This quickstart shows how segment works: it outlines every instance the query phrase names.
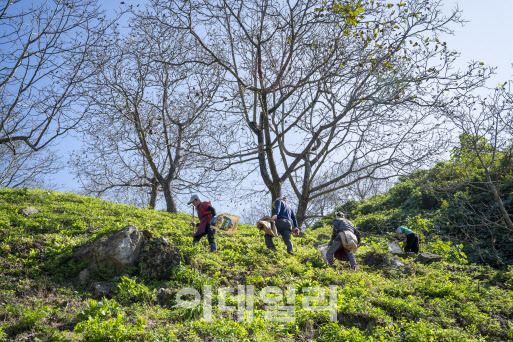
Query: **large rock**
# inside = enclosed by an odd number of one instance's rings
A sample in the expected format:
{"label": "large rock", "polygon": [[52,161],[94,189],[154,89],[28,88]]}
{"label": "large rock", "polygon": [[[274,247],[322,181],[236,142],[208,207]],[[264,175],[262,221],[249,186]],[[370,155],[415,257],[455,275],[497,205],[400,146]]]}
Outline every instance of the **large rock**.
{"label": "large rock", "polygon": [[443,260],[443,258],[442,256],[427,252],[422,252],[424,253],[420,253],[415,260],[415,262],[418,262],[422,264],[427,264]]}
{"label": "large rock", "polygon": [[181,255],[177,247],[173,245],[166,239],[162,237],[150,240],[146,240],[141,251],[139,261],[139,268],[141,275],[151,278],[158,279],[169,279],[172,274],[172,267],[179,265],[181,259]]}
{"label": "large rock", "polygon": [[36,214],[40,212],[38,209],[32,207],[28,207],[19,210],[18,213],[23,215],[26,216],[30,216]]}
{"label": "large rock", "polygon": [[143,240],[143,233],[138,231],[137,227],[130,225],[118,231],[112,232],[101,237],[83,246],[78,246],[73,249],[73,256],[78,259],[88,264],[90,268],[103,267],[110,269],[117,273],[123,272],[127,267],[135,265],[139,256]]}

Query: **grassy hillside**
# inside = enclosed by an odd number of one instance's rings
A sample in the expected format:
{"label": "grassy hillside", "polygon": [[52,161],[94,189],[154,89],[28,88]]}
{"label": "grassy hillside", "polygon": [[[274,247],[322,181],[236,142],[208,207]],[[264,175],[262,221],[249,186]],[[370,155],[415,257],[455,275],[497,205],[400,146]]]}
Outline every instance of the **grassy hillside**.
{"label": "grassy hillside", "polygon": [[[152,341],[448,341],[513,340],[513,269],[499,271],[487,267],[461,265],[465,258],[441,240],[434,240],[425,248],[442,253],[451,261],[425,266],[405,260],[406,266],[401,268],[376,268],[386,255],[387,239],[367,239],[356,255],[360,268],[356,273],[341,262],[335,270],[326,267],[314,245],[320,233],[329,234],[330,226],[322,227],[294,240],[296,256],[288,256],[282,241],[276,241],[279,253],[269,253],[265,247],[262,233],[253,227],[241,225],[235,237],[217,235],[219,254],[208,253],[206,239],[199,245],[191,245],[189,216],[134,208],[71,194],[32,190],[0,189],[0,341],[106,341],[129,340]],[[115,277],[107,270],[98,270],[89,281],[111,281],[115,290],[111,298],[94,298],[87,285],[79,285],[76,277],[86,266],[71,259],[71,248],[129,224],[167,238],[180,248],[184,259],[168,281],[156,281],[140,277],[135,267],[127,277]],[[166,305],[159,305],[156,296],[157,289],[166,288],[172,293],[184,287],[194,288],[203,295],[204,285],[212,285],[212,322],[204,321],[201,306],[189,309],[176,306],[176,296]],[[219,288],[253,284],[255,293],[253,319],[247,309],[245,321],[238,321],[236,312],[219,312]],[[293,312],[288,322],[273,322],[266,318],[266,304],[271,296],[262,295],[262,289],[272,286],[285,290],[296,291],[295,296],[291,296]],[[337,287],[336,322],[330,322],[328,310],[313,311],[303,307],[302,302],[308,294],[305,287],[319,286],[327,289],[333,285]],[[29,217],[18,214],[18,209],[33,206],[42,212]],[[241,297],[228,296],[227,305],[235,305]],[[329,303],[327,299],[316,306]]]}
{"label": "grassy hillside", "polygon": [[[460,147],[450,160],[438,163],[431,169],[417,171],[406,177],[401,177],[396,185],[387,192],[362,201],[348,201],[336,210],[345,212],[348,216],[363,232],[377,234],[391,232],[400,225],[407,225],[419,234],[423,240],[432,241],[442,237],[453,242],[454,249],[461,245],[462,250],[472,263],[485,264],[504,269],[513,264],[513,234],[507,229],[498,205],[493,196],[488,190],[485,173],[475,157],[461,157],[464,153]],[[507,211],[513,214],[513,159],[511,155],[505,154],[499,156],[491,174],[494,183],[500,191],[502,200]],[[321,221],[317,226],[323,226]]]}

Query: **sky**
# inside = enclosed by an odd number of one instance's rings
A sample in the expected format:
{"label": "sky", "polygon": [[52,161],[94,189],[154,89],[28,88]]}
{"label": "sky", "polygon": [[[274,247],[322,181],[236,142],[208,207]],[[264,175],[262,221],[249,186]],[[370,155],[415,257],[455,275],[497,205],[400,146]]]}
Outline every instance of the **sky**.
{"label": "sky", "polygon": [[[489,66],[497,67],[497,74],[493,76],[488,84],[489,87],[495,87],[499,82],[503,83],[509,79],[513,79],[513,0],[444,0],[444,6],[449,10],[457,6],[463,11],[462,18],[468,21],[463,27],[454,26],[454,35],[442,38],[448,43],[449,48],[461,52],[458,67],[463,68],[472,60],[482,62]],[[76,192],[80,190],[80,185],[74,178],[69,169],[64,168],[59,173],[53,176],[51,183],[55,184],[58,191],[65,191]],[[69,157],[70,153],[80,148],[80,142],[71,136],[58,143],[59,154],[63,157],[64,163]],[[241,203],[235,203],[231,201],[223,201],[220,208],[216,208],[220,212],[229,212],[235,214],[241,210]],[[189,212],[189,208],[184,205],[188,198],[179,198],[179,210]],[[106,2],[110,10],[117,7],[118,1]],[[135,1],[126,0],[125,4],[136,3]]]}
{"label": "sky", "polygon": [[463,27],[455,27],[455,31],[453,36],[448,36],[446,40],[450,47],[461,53],[461,62],[467,63],[473,60],[484,62],[487,66],[493,66],[497,67],[497,74],[492,77],[490,86],[494,86],[499,82],[503,82],[509,79],[513,79],[513,0],[444,0],[446,8],[453,8],[457,6],[463,11],[462,18],[468,21]]}

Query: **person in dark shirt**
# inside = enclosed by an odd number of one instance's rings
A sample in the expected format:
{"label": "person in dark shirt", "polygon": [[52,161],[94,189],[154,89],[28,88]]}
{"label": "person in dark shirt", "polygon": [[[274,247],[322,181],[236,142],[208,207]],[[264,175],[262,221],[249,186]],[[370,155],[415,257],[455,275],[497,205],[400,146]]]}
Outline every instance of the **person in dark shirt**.
{"label": "person in dark shirt", "polygon": [[193,243],[198,243],[202,237],[206,235],[212,252],[217,251],[217,246],[215,242],[215,230],[210,227],[210,223],[213,218],[216,214],[215,210],[211,203],[206,201],[202,202],[198,194],[193,194],[187,204],[192,204],[197,210],[200,221],[199,223],[191,222],[192,226],[197,228],[197,231],[193,235]]}
{"label": "person in dark shirt", "polygon": [[[299,236],[299,230],[296,218],[294,213],[291,207],[286,202],[284,198],[277,198],[273,204],[274,212],[272,218],[276,223],[276,228],[277,232],[281,235],[284,242],[287,247],[287,252],[292,255],[294,255],[293,249],[293,245],[291,239],[291,234],[294,229],[295,234]],[[265,243],[268,249],[276,252],[276,248],[273,241],[273,236],[265,233]]]}
{"label": "person in dark shirt", "polygon": [[[346,219],[344,213],[339,212],[334,216],[336,216],[333,223],[333,230],[331,238],[328,244],[329,248],[326,254],[326,259],[331,267],[334,267],[334,255],[339,248],[344,248],[350,263],[352,269],[356,271],[356,260],[354,255],[355,249],[352,250],[344,246],[344,242],[340,234],[343,233],[344,235],[344,239],[348,239],[346,233],[354,235],[356,231],[356,227],[347,219]],[[354,237],[355,241],[357,239],[355,235]]]}

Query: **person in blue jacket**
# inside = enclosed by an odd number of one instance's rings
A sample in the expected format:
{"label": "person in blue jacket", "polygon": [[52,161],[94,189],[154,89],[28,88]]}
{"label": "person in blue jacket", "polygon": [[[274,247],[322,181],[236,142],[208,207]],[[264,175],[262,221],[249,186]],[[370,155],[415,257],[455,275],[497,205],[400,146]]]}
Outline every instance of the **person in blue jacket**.
{"label": "person in blue jacket", "polygon": [[[273,204],[274,214],[272,217],[276,224],[276,228],[277,232],[281,235],[284,242],[287,248],[287,252],[292,255],[294,255],[293,249],[293,245],[291,239],[291,234],[294,229],[295,234],[299,236],[299,230],[296,218],[294,213],[291,207],[286,202],[284,198],[277,198]],[[276,248],[273,241],[273,236],[265,233],[265,243],[268,249],[276,252]]]}

